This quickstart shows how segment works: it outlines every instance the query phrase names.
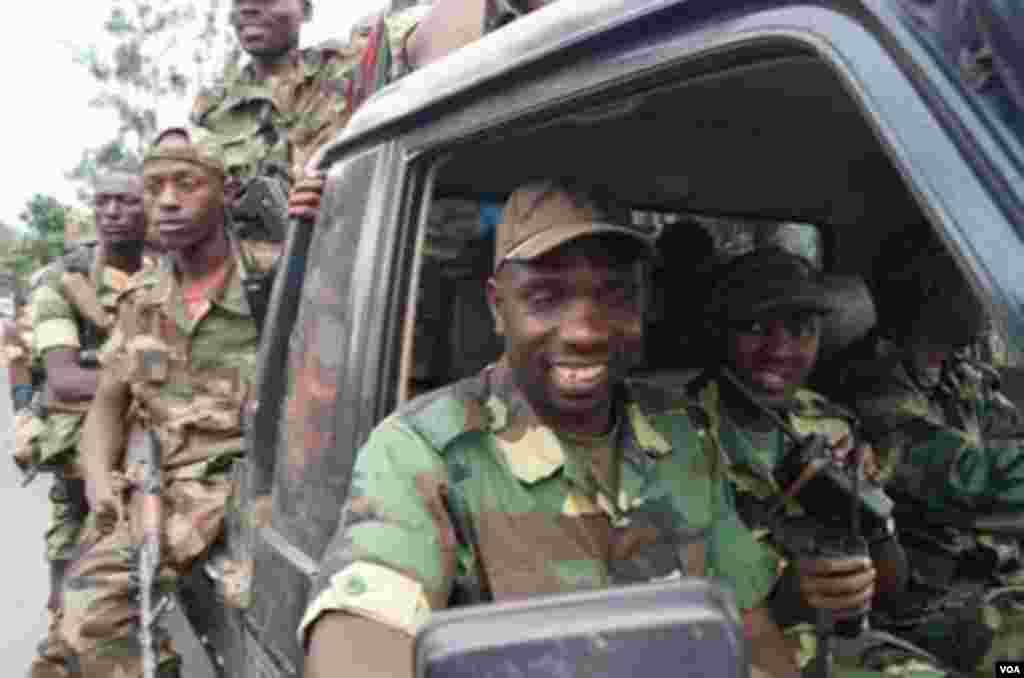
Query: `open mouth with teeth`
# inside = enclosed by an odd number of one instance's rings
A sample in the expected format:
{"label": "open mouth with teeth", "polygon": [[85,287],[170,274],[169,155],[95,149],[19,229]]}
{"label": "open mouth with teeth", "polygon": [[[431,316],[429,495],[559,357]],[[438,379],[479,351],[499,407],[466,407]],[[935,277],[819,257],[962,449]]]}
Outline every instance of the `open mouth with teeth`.
{"label": "open mouth with teeth", "polygon": [[606,364],[596,365],[553,365],[552,372],[555,384],[558,389],[566,394],[582,396],[590,394],[594,391],[601,388],[607,383],[609,376],[609,370]]}

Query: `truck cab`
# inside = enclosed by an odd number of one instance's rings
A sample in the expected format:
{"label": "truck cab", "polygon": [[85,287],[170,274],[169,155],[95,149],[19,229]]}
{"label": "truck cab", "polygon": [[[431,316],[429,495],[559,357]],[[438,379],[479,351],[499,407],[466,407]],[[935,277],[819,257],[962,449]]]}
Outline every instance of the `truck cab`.
{"label": "truck cab", "polygon": [[[493,261],[493,222],[511,191],[533,179],[564,178],[600,188],[664,243],[652,293],[648,345],[638,377],[679,384],[700,365],[700,276],[710,256],[772,239],[808,255],[825,271],[855,280],[846,327],[835,328],[833,354],[870,329],[873,266],[894,234],[932,231],[953,255],[1005,348],[1008,391],[1019,394],[1016,366],[1024,341],[1024,135],[1021,11],[999,2],[695,0],[554,2],[384,89],[359,110],[344,133],[320,153],[317,161],[328,177],[320,218],[313,228],[292,233],[274,291],[262,346],[258,409],[250,425],[250,455],[238,471],[240,491],[231,510],[227,550],[242,572],[239,600],[225,611],[197,598],[192,617],[225,675],[301,676],[304,655],[295,634],[319,560],[338,524],[356,452],[379,421],[405,400],[473,373],[501,355],[483,292]],[[942,6],[969,6],[972,12],[943,13]]]}

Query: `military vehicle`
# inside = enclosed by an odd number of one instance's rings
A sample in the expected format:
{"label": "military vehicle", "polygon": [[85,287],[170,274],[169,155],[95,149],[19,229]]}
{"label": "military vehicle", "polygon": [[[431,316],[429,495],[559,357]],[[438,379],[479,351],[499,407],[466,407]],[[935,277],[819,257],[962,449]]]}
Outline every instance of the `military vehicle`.
{"label": "military vehicle", "polygon": [[[249,426],[250,456],[236,468],[240,483],[224,548],[194,575],[183,605],[224,676],[301,676],[304,653],[295,638],[311,579],[339,521],[355,453],[376,423],[407,398],[475,372],[501,353],[482,292],[493,258],[489,213],[526,180],[562,176],[602,187],[653,229],[699,228],[736,222],[802,226],[826,271],[870,280],[873,263],[894,233],[934,232],[954,255],[961,272],[1014,351],[1024,348],[1024,88],[1024,8],[1002,0],[592,0],[556,2],[397,82],[366,103],[343,134],[317,157],[329,176],[321,216],[315,227],[294,229],[274,288],[263,338],[258,404]],[[666,272],[652,300],[651,348],[637,378],[678,379],[701,364],[696,293],[703,255],[681,246],[662,253]],[[433,633],[424,651],[421,675],[438,675],[433,658],[470,651],[459,633]],[[870,304],[854,305],[836,341],[849,343],[871,326]],[[712,594],[687,602],[728,629],[728,604],[710,604]],[[487,656],[500,661],[503,645],[521,647],[528,624],[513,625]],[[232,592],[230,608],[217,605],[211,578]],[[741,659],[742,647],[711,640],[715,649]],[[500,624],[501,610],[490,610],[476,622]],[[1011,368],[1006,381],[1019,400],[1017,372]],[[591,601],[582,618],[608,611]],[[644,647],[623,643],[621,653]]]}

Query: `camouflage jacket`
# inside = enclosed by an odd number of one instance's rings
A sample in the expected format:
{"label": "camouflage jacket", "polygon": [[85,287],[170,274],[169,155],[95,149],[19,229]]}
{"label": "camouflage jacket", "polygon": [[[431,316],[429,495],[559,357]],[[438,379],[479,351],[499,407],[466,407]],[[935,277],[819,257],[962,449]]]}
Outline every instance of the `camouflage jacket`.
{"label": "camouflage jacket", "polygon": [[617,492],[598,480],[586,456],[572,441],[541,424],[503,366],[491,366],[478,375],[409,402],[376,428],[357,457],[349,496],[338,533],[327,548],[300,634],[325,610],[345,610],[413,633],[433,609],[488,600],[500,601],[686,575],[715,577],[733,590],[741,609],[757,607],[775,586],[778,564],[775,555],[757,543],[733,510],[715,460],[705,457],[700,440],[704,432],[693,425],[686,402],[659,391],[629,387],[618,400],[618,425],[606,441],[619,476]]}
{"label": "camouflage jacket", "polygon": [[955,522],[954,517],[982,516],[992,513],[1020,513],[1024,508],[1024,447],[1004,434],[1019,417],[1012,405],[973,366],[957,361],[946,367],[936,388],[926,389],[912,375],[893,346],[882,343],[877,360],[853,366],[845,384],[856,405],[866,435],[873,442],[889,492],[897,502],[900,532],[914,561],[928,558],[924,569],[936,576],[944,569],[947,580],[956,568],[955,561],[985,553],[983,575],[1000,578],[1000,571],[1012,578],[1022,578],[1020,543],[1011,537],[983,534]]}
{"label": "camouflage jacket", "polygon": [[[709,418],[709,435],[705,437],[707,455],[723,458],[740,515],[756,536],[777,551],[780,556],[789,555],[783,544],[790,544],[820,535],[825,525],[792,499],[783,499],[783,491],[773,474],[778,464],[793,450],[794,444],[781,430],[776,429],[757,435],[738,426],[729,415],[722,403],[720,395],[721,384],[706,373],[692,384],[692,394]],[[853,414],[811,390],[800,389],[793,396],[791,405],[781,413],[796,432],[802,435],[817,433],[826,436],[833,447],[853,445]],[[776,534],[779,529],[788,531],[785,535]],[[778,508],[782,512],[777,516],[773,513]]]}
{"label": "camouflage jacket", "polygon": [[274,81],[257,81],[252,63],[227,73],[216,85],[200,92],[195,101],[191,115],[192,123],[210,133],[219,148],[228,173],[244,182],[257,176],[277,177],[289,183],[295,180],[315,151],[345,126],[353,110],[353,90],[358,72],[359,52],[344,46],[330,45],[297,51],[289,70]]}
{"label": "camouflage jacket", "polygon": [[[62,290],[61,275],[65,272],[87,272],[101,305],[111,314],[116,313],[118,296],[127,289],[131,275],[113,267],[103,266],[93,245],[85,245],[60,259],[58,265],[48,272],[32,295],[32,317],[34,358],[41,363],[48,352],[55,349],[97,349],[105,338],[105,334],[85,320]],[[37,462],[43,466],[64,465],[75,452],[80,437],[82,424],[91,401],[71,402],[67,403],[50,400],[46,403],[47,414],[37,440]],[[143,271],[155,264],[151,260],[143,260]]]}
{"label": "camouflage jacket", "polygon": [[[241,416],[255,377],[259,332],[249,309],[236,262],[231,258],[226,265],[231,268],[221,285],[207,291],[200,311],[194,319],[186,313],[183,291],[168,257],[157,267],[133,277],[126,292],[120,298],[117,324],[100,356],[103,368],[128,385],[132,399],[126,419],[134,431],[152,427],[161,442],[165,479],[204,477],[223,469],[244,450]],[[267,267],[272,257],[264,251],[252,251]],[[130,458],[126,472],[132,473]]]}
{"label": "camouflage jacket", "polygon": [[944,369],[938,386],[927,390],[912,375],[892,345],[882,343],[878,359],[854,366],[846,380],[846,385],[869,438],[873,441],[888,486],[898,495],[919,503],[931,512],[957,509],[975,512],[1024,510],[1024,454],[1018,444],[1002,435],[1019,417],[1014,407],[971,365],[958,360]]}

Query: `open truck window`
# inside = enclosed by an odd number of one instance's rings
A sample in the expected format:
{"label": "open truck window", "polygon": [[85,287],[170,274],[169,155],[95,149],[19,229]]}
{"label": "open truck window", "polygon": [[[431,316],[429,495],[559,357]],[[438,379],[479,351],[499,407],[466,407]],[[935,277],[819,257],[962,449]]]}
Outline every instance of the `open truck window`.
{"label": "open truck window", "polygon": [[415,240],[417,281],[409,287],[399,383],[395,384],[396,403],[471,375],[499,357],[501,349],[484,292],[494,259],[494,211],[518,185],[543,178],[567,178],[602,191],[658,236],[659,256],[653,267],[645,353],[639,373],[680,383],[705,364],[700,335],[707,272],[714,262],[773,244],[802,255],[822,269],[841,274],[868,275],[879,246],[894,233],[929,228],[927,219],[850,90],[826,62],[791,45],[773,45],[777,52],[766,57],[762,49],[719,56],[699,68],[694,63],[645,84],[634,83],[570,104],[541,124],[509,125],[472,144],[456,145],[429,167],[434,181],[423,195],[425,216],[406,236]]}

